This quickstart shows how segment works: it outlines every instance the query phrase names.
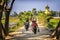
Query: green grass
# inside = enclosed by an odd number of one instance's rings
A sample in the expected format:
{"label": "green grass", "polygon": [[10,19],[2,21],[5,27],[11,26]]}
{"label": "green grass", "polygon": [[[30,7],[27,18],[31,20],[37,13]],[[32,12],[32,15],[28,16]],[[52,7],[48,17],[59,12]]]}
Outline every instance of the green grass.
{"label": "green grass", "polygon": [[[10,17],[9,20],[10,24],[12,22],[16,22],[16,23],[20,20],[18,18]],[[6,20],[2,20],[2,23],[6,22],[4,21]]]}
{"label": "green grass", "polygon": [[10,19],[9,21],[10,23],[13,22],[17,23],[19,20],[17,19]]}
{"label": "green grass", "polygon": [[24,25],[21,23],[17,23],[16,26],[13,27],[9,29],[9,32],[13,32],[17,30],[18,29]]}
{"label": "green grass", "polygon": [[[23,22],[22,24],[17,17],[10,17],[9,19],[9,23],[13,23],[11,22],[18,23],[16,25],[11,28],[9,28],[9,32],[13,32],[17,30],[19,28],[23,26]],[[5,20],[2,20],[3,25],[5,22]]]}
{"label": "green grass", "polygon": [[17,30],[17,29],[21,27],[19,26],[15,26],[11,28],[10,27],[9,32],[13,32]]}
{"label": "green grass", "polygon": [[[14,22],[16,22],[17,23],[16,26],[13,27],[9,29],[10,31],[8,32],[13,32],[17,30],[18,29],[23,26],[23,22],[22,24],[19,20],[16,19]],[[13,21],[14,20],[10,20],[10,22],[13,22]]]}

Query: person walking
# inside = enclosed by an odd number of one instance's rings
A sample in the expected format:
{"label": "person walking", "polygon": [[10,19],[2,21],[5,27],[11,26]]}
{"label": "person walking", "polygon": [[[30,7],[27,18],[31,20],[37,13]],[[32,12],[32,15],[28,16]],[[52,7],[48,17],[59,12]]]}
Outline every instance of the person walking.
{"label": "person walking", "polygon": [[32,30],[34,33],[35,35],[37,32],[37,30],[38,26],[35,19],[32,21],[32,25],[30,26],[32,26]]}
{"label": "person walking", "polygon": [[25,27],[26,31],[28,31],[29,25],[29,19],[27,18],[25,23]]}

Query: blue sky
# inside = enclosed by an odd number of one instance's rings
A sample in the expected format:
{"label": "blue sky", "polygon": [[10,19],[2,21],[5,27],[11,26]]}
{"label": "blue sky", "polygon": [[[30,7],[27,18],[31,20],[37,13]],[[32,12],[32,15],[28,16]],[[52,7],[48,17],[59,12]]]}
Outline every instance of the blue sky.
{"label": "blue sky", "polygon": [[38,11],[39,10],[43,10],[41,11],[45,10],[45,6],[48,4],[50,8],[50,10],[59,11],[60,11],[60,0],[15,0],[12,11],[12,13],[15,11],[18,13],[22,11],[28,11],[33,9],[34,8],[38,9],[36,10]]}

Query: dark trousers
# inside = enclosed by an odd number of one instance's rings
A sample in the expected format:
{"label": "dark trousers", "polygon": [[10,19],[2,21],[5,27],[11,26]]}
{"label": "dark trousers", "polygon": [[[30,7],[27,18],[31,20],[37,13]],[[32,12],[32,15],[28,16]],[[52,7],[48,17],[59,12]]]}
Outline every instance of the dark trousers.
{"label": "dark trousers", "polygon": [[38,33],[37,32],[37,28],[35,26],[33,29],[34,34]]}
{"label": "dark trousers", "polygon": [[28,31],[29,25],[26,25],[25,27],[26,31]]}

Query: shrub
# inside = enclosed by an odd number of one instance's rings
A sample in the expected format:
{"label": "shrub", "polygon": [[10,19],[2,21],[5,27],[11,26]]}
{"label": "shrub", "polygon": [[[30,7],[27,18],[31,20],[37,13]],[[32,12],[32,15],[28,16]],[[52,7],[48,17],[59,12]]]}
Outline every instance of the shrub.
{"label": "shrub", "polygon": [[59,21],[59,19],[52,19],[48,22],[47,27],[50,28],[56,28]]}

